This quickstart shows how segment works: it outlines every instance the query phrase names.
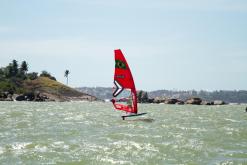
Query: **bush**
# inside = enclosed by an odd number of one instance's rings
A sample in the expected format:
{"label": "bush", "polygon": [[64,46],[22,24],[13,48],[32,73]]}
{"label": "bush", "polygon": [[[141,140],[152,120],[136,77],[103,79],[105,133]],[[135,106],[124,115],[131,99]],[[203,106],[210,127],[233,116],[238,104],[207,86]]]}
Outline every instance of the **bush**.
{"label": "bush", "polygon": [[41,72],[40,77],[46,77],[52,80],[56,81],[56,78],[51,75],[51,74],[46,71],[42,71],[42,74]]}
{"label": "bush", "polygon": [[15,83],[14,85],[12,82],[8,81],[0,81],[0,92],[5,92],[14,93],[14,92],[16,89]]}
{"label": "bush", "polygon": [[38,73],[36,72],[31,72],[33,73],[28,73],[27,76],[28,79],[33,80],[37,79],[38,77]]}

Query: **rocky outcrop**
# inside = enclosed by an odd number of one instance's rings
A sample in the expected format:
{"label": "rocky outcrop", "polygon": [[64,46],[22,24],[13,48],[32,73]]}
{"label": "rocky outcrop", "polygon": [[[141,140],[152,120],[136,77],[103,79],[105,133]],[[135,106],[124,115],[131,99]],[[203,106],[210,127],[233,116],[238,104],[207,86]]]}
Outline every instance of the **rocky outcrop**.
{"label": "rocky outcrop", "polygon": [[167,99],[163,102],[166,104],[172,104],[183,105],[184,103],[184,101],[173,98],[169,99],[171,98]]}
{"label": "rocky outcrop", "polygon": [[14,99],[17,101],[26,101],[26,99],[24,95],[19,95]]}
{"label": "rocky outcrop", "polygon": [[213,103],[213,105],[225,105],[226,103],[224,101],[220,100],[215,100]]}
{"label": "rocky outcrop", "polygon": [[48,101],[56,101],[52,99],[51,99],[44,94],[40,93],[32,93],[32,92],[21,94],[13,94],[6,92],[2,92],[4,93],[0,93],[0,101],[15,101],[13,100],[18,101],[35,101],[39,102]]}
{"label": "rocky outcrop", "polygon": [[179,101],[176,99],[166,99],[164,103],[167,104],[175,104]]}
{"label": "rocky outcrop", "polygon": [[15,100],[18,101],[34,101],[35,97],[34,93],[24,93],[26,94],[22,94],[16,97]]}
{"label": "rocky outcrop", "polygon": [[160,103],[164,103],[165,101],[165,99],[163,98],[157,97],[153,99],[153,103],[159,104]]}
{"label": "rocky outcrop", "polygon": [[178,105],[184,105],[184,101],[180,100],[179,100],[175,103]]}
{"label": "rocky outcrop", "polygon": [[89,95],[73,96],[68,96],[54,95],[50,93],[36,92],[32,92],[21,94],[13,94],[13,95],[6,92],[2,93],[0,93],[0,101],[27,101],[44,102],[49,102],[56,101],[60,102],[67,101],[83,101],[81,100],[88,101],[97,101],[97,98]]}
{"label": "rocky outcrop", "polygon": [[154,101],[154,99],[152,98],[150,99],[149,97],[148,102],[149,103],[153,103]]}
{"label": "rocky outcrop", "polygon": [[193,97],[195,98],[191,98],[187,100],[186,101],[185,103],[187,104],[200,105],[202,101],[201,98],[199,98]]}
{"label": "rocky outcrop", "polygon": [[213,102],[203,101],[202,100],[201,105],[213,105]]}
{"label": "rocky outcrop", "polygon": [[159,103],[157,104],[161,103],[168,104],[172,104],[183,105],[184,103],[184,101],[178,99],[172,98],[163,98],[157,97],[153,99],[148,99],[151,101],[148,103]]}
{"label": "rocky outcrop", "polygon": [[3,92],[1,93],[0,94],[0,101],[13,101],[12,97],[12,93],[7,92]]}

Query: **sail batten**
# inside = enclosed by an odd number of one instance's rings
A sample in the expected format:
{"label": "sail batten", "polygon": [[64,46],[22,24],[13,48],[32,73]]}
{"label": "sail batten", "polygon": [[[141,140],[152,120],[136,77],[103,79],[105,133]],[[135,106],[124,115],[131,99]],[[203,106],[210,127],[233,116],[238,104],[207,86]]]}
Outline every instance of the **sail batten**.
{"label": "sail batten", "polygon": [[[120,110],[131,113],[137,113],[137,97],[136,90],[133,77],[131,71],[125,58],[121,50],[119,49],[114,51],[115,53],[115,65],[114,80],[115,90],[113,91],[113,95],[114,99],[113,100],[113,104],[116,110]],[[129,97],[120,99],[120,101],[116,99],[124,90],[130,90],[130,95]],[[121,103],[121,101],[125,101],[129,103],[126,105]]]}

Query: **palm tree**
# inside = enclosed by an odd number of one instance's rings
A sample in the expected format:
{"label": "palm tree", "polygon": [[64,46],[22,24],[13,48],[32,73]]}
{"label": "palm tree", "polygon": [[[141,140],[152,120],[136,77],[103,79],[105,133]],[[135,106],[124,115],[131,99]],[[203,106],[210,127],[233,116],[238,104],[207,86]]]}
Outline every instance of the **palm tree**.
{"label": "palm tree", "polygon": [[68,84],[68,75],[70,74],[69,70],[65,70],[64,76],[67,78],[67,86]]}

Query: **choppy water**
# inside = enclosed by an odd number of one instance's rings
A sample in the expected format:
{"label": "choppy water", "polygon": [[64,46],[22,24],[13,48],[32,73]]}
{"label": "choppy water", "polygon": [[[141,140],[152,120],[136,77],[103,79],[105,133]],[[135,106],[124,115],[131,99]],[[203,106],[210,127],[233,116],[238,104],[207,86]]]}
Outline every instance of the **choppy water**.
{"label": "choppy water", "polygon": [[120,117],[121,112],[114,112],[110,103],[82,102],[58,103],[36,103],[14,102],[0,102],[0,164],[31,164],[29,165],[39,164],[141,164],[153,165],[158,164],[247,164],[247,113],[244,112],[245,105],[209,106],[175,105],[157,105],[153,104],[139,106],[142,112],[148,112],[147,115],[126,121],[122,121]]}

